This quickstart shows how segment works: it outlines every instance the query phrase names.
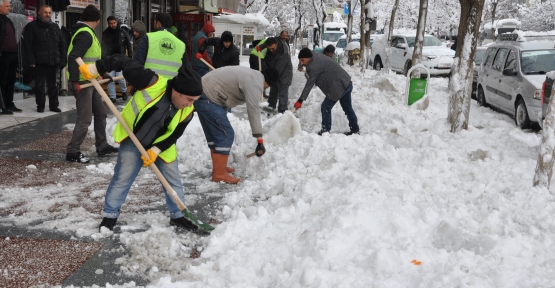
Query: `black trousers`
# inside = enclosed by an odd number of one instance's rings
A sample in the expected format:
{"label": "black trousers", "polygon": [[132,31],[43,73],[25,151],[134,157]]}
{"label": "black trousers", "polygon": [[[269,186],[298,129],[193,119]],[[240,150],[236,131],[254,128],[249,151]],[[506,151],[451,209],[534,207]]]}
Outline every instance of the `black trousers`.
{"label": "black trousers", "polygon": [[48,95],[49,101],[49,107],[50,109],[59,107],[59,102],[58,98],[59,90],[57,78],[59,74],[59,69],[57,66],[37,65],[36,64],[34,73],[35,77],[35,86],[34,91],[35,93],[36,103],[39,108],[44,108],[46,100],[46,95]]}
{"label": "black trousers", "polygon": [[4,102],[5,107],[9,108],[14,106],[13,100],[14,94],[14,86],[16,79],[16,71],[18,63],[17,52],[3,52],[0,56],[0,86],[2,95]]}

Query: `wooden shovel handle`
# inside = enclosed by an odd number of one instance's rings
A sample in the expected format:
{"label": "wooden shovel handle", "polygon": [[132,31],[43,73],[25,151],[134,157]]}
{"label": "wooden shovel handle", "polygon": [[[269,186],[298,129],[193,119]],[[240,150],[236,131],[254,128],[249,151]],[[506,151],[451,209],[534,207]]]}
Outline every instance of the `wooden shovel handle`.
{"label": "wooden shovel handle", "polygon": [[206,61],[205,60],[201,58],[200,61],[201,61],[208,66],[211,70],[215,70],[217,68],[215,68]]}

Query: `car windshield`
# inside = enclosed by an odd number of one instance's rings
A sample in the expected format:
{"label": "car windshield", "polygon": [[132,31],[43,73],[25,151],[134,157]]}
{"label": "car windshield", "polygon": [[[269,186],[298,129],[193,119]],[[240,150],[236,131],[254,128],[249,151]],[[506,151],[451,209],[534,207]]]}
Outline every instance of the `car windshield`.
{"label": "car windshield", "polygon": [[520,60],[521,71],[526,75],[545,74],[550,71],[555,70],[555,49],[550,49],[547,50],[521,51]]}
{"label": "car windshield", "polygon": [[485,54],[486,50],[478,50],[476,51],[475,60],[475,65],[480,65],[482,61],[483,55]]}
{"label": "car windshield", "polygon": [[335,42],[337,42],[341,36],[345,35],[341,33],[324,33],[322,39],[326,41]]}
{"label": "car windshield", "polygon": [[[440,40],[433,36],[425,36],[424,39],[423,45],[424,47],[433,46],[442,46],[442,44]],[[414,47],[415,43],[415,38],[417,37],[406,37],[409,47]]]}

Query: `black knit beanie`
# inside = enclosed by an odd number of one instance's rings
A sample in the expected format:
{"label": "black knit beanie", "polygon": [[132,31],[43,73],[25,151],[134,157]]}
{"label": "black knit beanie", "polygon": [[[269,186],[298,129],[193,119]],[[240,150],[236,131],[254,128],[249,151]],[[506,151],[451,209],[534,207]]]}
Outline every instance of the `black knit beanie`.
{"label": "black knit beanie", "polygon": [[277,70],[277,69],[270,67],[260,72],[264,75],[265,82],[270,86],[272,86],[278,81],[279,77],[279,73]]}
{"label": "black knit beanie", "polygon": [[101,16],[99,11],[93,4],[89,5],[83,10],[81,18],[82,21],[91,22],[99,21]]}
{"label": "black knit beanie", "polygon": [[222,34],[221,38],[222,42],[233,42],[233,37],[231,32],[229,31],[224,31]]}
{"label": "black knit beanie", "polygon": [[172,83],[172,88],[178,92],[185,95],[190,96],[199,96],[203,93],[202,87],[202,83],[201,78],[197,72],[193,71],[191,67],[185,65],[180,67],[178,71],[178,75],[173,78]]}
{"label": "black knit beanie", "polygon": [[298,56],[299,60],[301,58],[312,58],[312,54],[311,50],[307,48],[304,48],[300,50]]}

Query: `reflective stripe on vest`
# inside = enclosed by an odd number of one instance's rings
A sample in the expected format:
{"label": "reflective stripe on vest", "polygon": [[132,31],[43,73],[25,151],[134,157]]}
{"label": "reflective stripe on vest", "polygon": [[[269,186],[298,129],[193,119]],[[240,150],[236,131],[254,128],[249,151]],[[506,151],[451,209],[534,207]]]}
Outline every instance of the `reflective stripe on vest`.
{"label": "reflective stripe on vest", "polygon": [[[267,52],[267,48],[266,48],[260,51],[260,58],[263,59],[265,58]],[[257,52],[256,48],[257,47],[253,48],[250,54],[255,56],[258,57],[258,50]],[[268,38],[262,40],[255,46],[260,46],[265,43]]]}
{"label": "reflective stripe on vest", "polygon": [[[128,102],[122,111],[121,114],[127,125],[133,130],[134,125],[139,121],[145,112],[159,101],[166,92],[167,82],[166,78],[161,77],[151,86],[143,90],[136,92],[132,100]],[[178,125],[189,117],[193,111],[194,107],[192,106],[178,110],[176,114],[172,119],[167,128],[164,134],[159,137],[154,141],[153,145],[167,139],[175,130]],[[177,157],[177,151],[175,144],[158,155],[164,162],[169,163],[175,161]],[[115,141],[120,143],[129,136],[121,124],[118,122],[114,130],[113,135]]]}
{"label": "reflective stripe on vest", "polygon": [[[101,47],[99,42],[96,36],[93,31],[88,25],[77,30],[73,36],[70,43],[67,53],[68,57],[72,50],[73,46],[73,41],[76,35],[84,31],[88,32],[91,36],[93,41],[91,45],[82,58],[85,64],[93,64],[97,60],[101,58]],[[80,73],[79,75],[79,81],[86,81]],[[69,69],[66,69],[66,75],[69,80],[69,76],[70,77],[69,73]],[[66,66],[67,68],[67,63]]]}
{"label": "reflective stripe on vest", "polygon": [[160,31],[148,33],[148,39],[149,43],[146,61],[144,67],[152,70],[157,74],[161,75],[169,79],[171,79],[178,75],[178,70],[182,65],[182,60],[186,46],[182,41],[171,33],[165,30],[160,30]]}

